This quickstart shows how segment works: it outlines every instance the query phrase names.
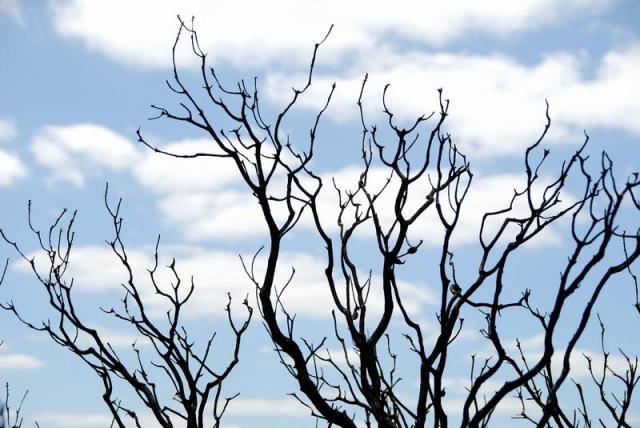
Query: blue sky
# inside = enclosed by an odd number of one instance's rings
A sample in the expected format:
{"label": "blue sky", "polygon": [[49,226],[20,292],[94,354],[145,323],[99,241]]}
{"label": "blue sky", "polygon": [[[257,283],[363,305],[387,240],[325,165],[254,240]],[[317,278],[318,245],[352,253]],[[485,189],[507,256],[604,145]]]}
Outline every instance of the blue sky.
{"label": "blue sky", "polygon": [[[178,105],[163,81],[171,76],[170,49],[178,27],[176,16],[195,17],[203,48],[226,83],[257,75],[268,114],[275,114],[289,99],[291,86],[303,82],[314,42],[334,23],[334,32],[320,51],[314,83],[286,125],[301,140],[312,116],[335,80],[338,88],[321,130],[314,170],[345,184],[357,178],[360,131],[355,104],[363,75],[370,73],[364,109],[372,122],[382,120],[380,98],[384,83],[391,83],[389,102],[401,121],[437,107],[437,89],[442,87],[452,103],[447,127],[457,144],[470,158],[475,179],[455,241],[457,263],[472,266],[477,255],[477,234],[481,213],[506,204],[513,188],[522,183],[523,150],[535,139],[544,124],[545,98],[549,101],[553,124],[546,143],[558,161],[577,148],[587,130],[595,160],[602,149],[609,151],[621,176],[638,170],[640,155],[640,5],[630,0],[436,2],[326,1],[208,1],[118,1],[62,0],[42,2],[0,0],[0,225],[30,253],[36,246],[26,224],[27,200],[33,200],[36,222],[46,226],[61,208],[78,209],[77,246],[72,260],[76,297],[91,324],[101,327],[125,355],[133,333],[99,313],[98,306],[118,303],[122,275],[104,243],[112,234],[101,197],[108,180],[113,198],[124,197],[125,240],[140,277],[151,263],[156,234],[162,234],[162,255],[176,257],[184,275],[194,275],[199,288],[186,321],[195,336],[204,338],[214,328],[221,334],[220,352],[225,352],[224,302],[228,290],[239,300],[251,289],[239,263],[238,253],[249,254],[266,241],[255,202],[243,188],[233,166],[223,162],[171,160],[154,155],[136,142],[135,131],[139,126],[153,143],[185,152],[205,147],[210,143],[193,128],[146,119],[155,114],[149,105]],[[44,427],[105,427],[110,420],[100,397],[100,384],[83,364],[2,312],[0,316],[0,381],[9,381],[15,394],[30,389],[25,410]],[[225,391],[242,393],[229,410],[228,427],[284,427],[313,426],[313,420],[285,394],[295,388],[273,353],[264,328],[256,318],[244,343],[242,363]],[[322,248],[305,222],[287,242],[285,260],[300,272],[286,299],[289,309],[299,314],[300,331],[319,339],[330,322],[330,309],[322,278]],[[542,306],[566,252],[566,232],[561,224],[538,238],[511,266],[514,294],[526,287],[536,288]],[[411,312],[427,325],[433,325],[438,291],[428,262],[436,254],[438,238],[425,225],[425,247],[422,262],[407,266],[401,275]],[[622,278],[605,293],[598,309],[607,323],[609,348],[638,353],[623,327],[632,315],[633,287]],[[11,258],[6,284],[0,289],[1,301],[13,299],[31,319],[43,319],[44,295],[7,245],[1,245],[0,259]],[[463,393],[470,353],[489,349],[479,336],[479,317],[468,313],[468,325],[457,346],[448,377],[452,410]],[[503,326],[505,334],[523,339],[534,356],[541,343],[533,325],[508,322]],[[575,365],[575,379],[587,381],[581,353],[598,353],[597,335],[589,334],[581,342]],[[187,45],[178,51],[178,62],[188,84],[198,87],[197,73]],[[364,271],[376,265],[366,236],[354,244],[362,255]],[[404,391],[409,397],[416,389],[408,354]],[[497,416],[509,427],[512,402]],[[328,194],[323,200],[329,220],[334,202]],[[633,416],[640,421],[638,405]]]}

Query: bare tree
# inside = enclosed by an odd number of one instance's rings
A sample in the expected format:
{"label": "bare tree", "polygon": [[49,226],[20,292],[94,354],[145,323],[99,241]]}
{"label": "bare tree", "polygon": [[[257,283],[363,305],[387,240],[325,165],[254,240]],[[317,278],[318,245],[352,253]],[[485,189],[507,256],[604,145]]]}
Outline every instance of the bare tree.
{"label": "bare tree", "polygon": [[[23,410],[22,409],[25,401],[28,394],[28,390],[24,392],[18,403],[16,408],[14,409],[11,403],[10,391],[10,387],[9,383],[5,383],[4,388],[4,397],[0,396],[0,428],[20,428],[23,426],[24,418]],[[5,277],[8,266],[8,260],[4,266],[0,275],[0,283]],[[0,339],[0,347],[4,345],[4,341]],[[39,427],[37,421],[34,426]]]}
{"label": "bare tree", "polygon": [[[174,47],[173,78],[166,84],[179,98],[180,111],[154,106],[159,117],[185,123],[203,131],[212,140],[212,151],[187,154],[171,153],[147,141],[138,129],[139,141],[157,153],[178,158],[223,158],[233,163],[259,206],[268,235],[266,270],[259,272],[247,260],[244,268],[256,288],[260,312],[283,365],[298,384],[297,399],[311,410],[312,415],[332,426],[355,428],[360,420],[365,426],[394,427],[448,427],[451,417],[443,406],[444,378],[450,350],[462,327],[465,314],[481,314],[485,323],[482,333],[492,348],[494,356],[483,361],[473,356],[467,397],[459,413],[460,427],[488,426],[496,408],[508,397],[520,397],[523,407],[520,417],[540,427],[591,425],[581,388],[582,410],[560,404],[558,394],[568,378],[572,353],[587,327],[603,290],[616,276],[630,272],[640,253],[639,230],[621,226],[622,211],[631,210],[633,218],[638,219],[640,181],[637,172],[622,183],[613,174],[613,162],[603,152],[597,171],[591,171],[586,150],[589,137],[549,178],[550,151],[542,145],[551,123],[547,105],[546,123],[537,141],[526,149],[524,160],[524,186],[516,190],[505,208],[484,214],[478,236],[480,254],[473,279],[458,280],[452,242],[473,178],[467,157],[460,152],[443,126],[449,114],[449,102],[439,89],[439,111],[418,117],[407,127],[400,126],[387,102],[388,84],[381,99],[386,118],[385,133],[366,119],[362,101],[368,79],[365,75],[357,102],[362,130],[361,151],[362,168],[355,190],[342,189],[333,183],[339,199],[338,237],[334,237],[321,219],[320,192],[327,183],[311,168],[320,122],[335,92],[335,83],[327,92],[326,103],[314,116],[306,142],[293,142],[284,125],[288,115],[311,86],[318,50],[329,34],[315,46],[306,82],[301,88],[294,88],[290,101],[270,120],[261,109],[257,79],[228,86],[222,83],[214,68],[210,68],[193,26],[182,22]],[[333,337],[342,345],[346,367],[324,352],[325,339],[316,344],[294,333],[295,315],[288,312],[281,297],[291,282],[276,284],[276,270],[285,263],[280,254],[285,239],[304,216],[310,216],[326,250],[326,285],[333,301]],[[555,298],[548,308],[535,307],[530,296],[538,290],[523,289],[520,299],[505,300],[505,272],[515,254],[553,224],[566,225],[571,238],[568,257],[554,288]],[[423,327],[407,310],[397,276],[404,262],[420,256],[421,241],[413,239],[415,224],[430,213],[436,213],[433,228],[444,231],[435,267],[439,273],[438,333],[429,341]],[[533,359],[507,347],[499,326],[500,315],[517,311],[521,317],[535,321],[544,338],[543,354]],[[391,346],[390,327],[395,315],[405,324],[407,346],[418,357],[413,376],[419,380],[418,395],[408,399],[397,393],[396,356]],[[380,261],[381,283],[375,285],[357,264],[350,248],[356,231],[372,226]],[[186,35],[200,64],[201,89],[190,89],[176,68],[175,53],[180,39]],[[624,417],[637,381],[636,362],[630,358],[627,375],[612,372],[605,361],[604,370],[626,384],[628,392],[617,407],[601,395],[619,426],[629,426]],[[586,287],[589,293],[576,324],[570,327],[568,341],[558,344],[559,321]],[[377,187],[370,182],[373,164],[383,165],[389,175],[384,185]],[[381,295],[385,304],[381,315],[370,309],[370,295]],[[574,199],[562,201],[570,183],[581,190]],[[562,348],[560,373],[552,372],[552,359]],[[603,390],[604,379],[594,375],[594,381]],[[498,381],[499,387],[489,392],[489,381]],[[381,212],[391,207],[391,218]]]}
{"label": "bare tree", "polygon": [[75,235],[73,229],[76,212],[70,214],[64,209],[49,228],[43,232],[32,223],[32,209],[29,201],[28,218],[29,227],[35,236],[46,262],[38,263],[35,257],[27,254],[0,229],[0,235],[28,263],[46,295],[55,318],[42,321],[32,321],[25,318],[13,302],[0,303],[0,307],[11,312],[25,325],[33,330],[46,333],[54,342],[72,352],[91,368],[100,379],[104,388],[103,398],[113,416],[112,427],[142,426],[136,403],[123,403],[115,394],[118,383],[127,385],[136,395],[154,420],[163,428],[182,426],[191,428],[211,426],[218,427],[230,401],[238,395],[223,396],[223,385],[239,362],[241,340],[249,325],[253,309],[245,298],[246,317],[239,323],[232,315],[230,294],[225,308],[229,325],[234,337],[228,362],[221,367],[214,366],[210,358],[214,352],[215,331],[204,343],[196,344],[183,325],[181,318],[196,287],[194,280],[184,281],[180,275],[174,259],[167,267],[172,277],[169,284],[161,283],[158,277],[159,265],[159,236],[156,243],[154,257],[155,263],[147,272],[154,293],[167,303],[166,320],[150,314],[145,304],[139,278],[134,278],[134,270],[122,239],[121,200],[112,205],[105,190],[105,204],[112,221],[114,236],[108,243],[126,275],[126,280],[123,284],[122,308],[101,309],[106,313],[127,324],[152,347],[151,358],[141,348],[140,343],[133,343],[130,355],[122,356],[99,329],[94,328],[79,315],[73,297],[74,281],[69,272]]}
{"label": "bare tree", "polygon": [[[25,390],[25,392],[17,403],[17,406],[14,410],[11,404],[10,387],[6,382],[4,390],[4,399],[0,397],[0,428],[22,428],[24,421],[23,405],[29,392]],[[36,421],[35,426],[39,428],[39,424]]]}
{"label": "bare tree", "polygon": [[[582,385],[576,382],[578,406],[561,402],[559,395],[571,373],[571,357],[588,326],[604,289],[619,275],[628,275],[636,287],[636,308],[640,312],[636,277],[631,269],[640,255],[639,228],[622,224],[625,210],[638,220],[640,179],[637,172],[622,183],[614,174],[612,160],[603,152],[597,170],[593,171],[586,155],[588,139],[552,173],[550,154],[543,142],[552,123],[547,105],[545,129],[524,154],[524,185],[515,191],[504,208],[483,214],[478,237],[479,257],[472,276],[463,278],[455,268],[453,239],[474,179],[469,162],[444,128],[450,105],[440,89],[438,111],[417,117],[409,126],[402,126],[387,103],[388,84],[383,92],[384,129],[369,122],[362,106],[368,78],[363,79],[357,105],[361,129],[361,171],[353,190],[332,183],[340,208],[336,225],[326,225],[319,196],[328,183],[312,167],[319,126],[335,92],[335,83],[327,92],[326,102],[313,117],[307,140],[295,143],[284,129],[289,114],[311,86],[317,53],[331,31],[314,48],[306,80],[280,112],[270,119],[261,111],[257,79],[228,87],[209,66],[193,26],[182,22],[173,48],[173,78],[166,84],[179,98],[180,112],[153,105],[159,116],[194,126],[212,139],[212,151],[187,154],[173,153],[151,144],[138,129],[138,141],[160,154],[182,159],[205,158],[233,162],[252,196],[257,200],[269,243],[242,265],[256,289],[258,308],[282,364],[299,386],[293,395],[319,420],[336,427],[447,427],[455,421],[463,427],[490,426],[495,410],[508,398],[516,397],[523,407],[515,417],[541,427],[593,426],[593,415]],[[112,220],[114,238],[108,242],[126,274],[121,308],[104,311],[131,326],[155,350],[155,360],[148,361],[135,343],[132,348],[135,364],[127,363],[108,341],[77,314],[72,297],[73,282],[68,273],[74,239],[73,225],[76,214],[63,211],[45,232],[34,226],[29,205],[29,225],[46,259],[44,270],[0,229],[0,234],[32,268],[57,319],[38,323],[25,319],[12,301],[1,305],[31,329],[47,333],[52,340],[78,356],[98,375],[104,386],[103,398],[112,413],[114,426],[142,426],[134,404],[123,403],[113,394],[116,382],[128,385],[161,426],[218,427],[231,398],[222,396],[222,386],[238,362],[241,340],[253,313],[246,299],[247,316],[238,324],[231,315],[231,299],[226,306],[229,325],[236,338],[229,363],[217,370],[209,362],[214,337],[197,347],[180,321],[195,287],[193,280],[184,284],[173,261],[168,267],[174,279],[169,286],[158,281],[158,242],[149,276],[154,292],[168,303],[166,325],[149,315],[121,236],[120,202],[112,206],[105,191],[105,203]],[[295,272],[281,285],[275,272],[288,262],[281,257],[285,240],[304,218],[312,220],[313,230],[324,246],[326,287],[332,301],[332,331],[317,343],[296,333],[296,316],[288,310],[282,297],[293,283]],[[527,244],[553,225],[565,226],[571,240],[551,304],[541,309],[533,300],[536,289],[522,289],[520,298],[508,299],[506,269]],[[431,215],[435,218],[433,229],[443,232],[434,269],[438,272],[440,297],[436,317],[438,328],[434,336],[410,313],[399,279],[403,264],[422,255],[416,225]],[[467,395],[457,415],[450,415],[444,403],[446,374],[451,350],[463,328],[464,318],[476,315],[483,320],[482,334],[493,351],[490,359],[472,355]],[[601,322],[602,368],[585,356],[600,401],[617,426],[630,426],[628,414],[633,392],[638,383],[637,358],[624,354],[628,368],[622,372],[610,366]],[[502,332],[500,318],[508,312],[535,323],[543,337],[543,353],[534,357],[526,354],[519,341],[514,352]],[[402,394],[393,322],[402,324],[402,342],[417,360],[412,376],[420,382],[415,397]],[[185,33],[200,64],[201,89],[191,90],[181,77],[175,61],[176,48]],[[352,251],[356,233],[370,229],[380,262],[381,281],[374,281]],[[586,296],[575,323],[560,333],[561,319],[575,310],[579,295]],[[605,384],[612,377],[623,385],[623,396],[609,394]],[[335,340],[341,348],[343,364],[326,349],[327,340]],[[388,173],[382,185],[377,186],[372,176],[375,165]],[[169,381],[172,390],[165,394],[154,379],[159,374]],[[262,249],[266,252],[266,268],[259,272],[255,262]],[[372,295],[382,297],[382,311],[372,309]],[[576,197],[565,198],[569,188],[580,189]],[[559,373],[552,364],[553,356],[561,358]]]}

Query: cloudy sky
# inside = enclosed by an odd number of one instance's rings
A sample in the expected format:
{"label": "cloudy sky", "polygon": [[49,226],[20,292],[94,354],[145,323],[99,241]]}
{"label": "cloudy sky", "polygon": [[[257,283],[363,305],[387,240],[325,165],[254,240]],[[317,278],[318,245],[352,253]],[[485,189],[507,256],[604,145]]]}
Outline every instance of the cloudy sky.
{"label": "cloudy sky", "polygon": [[[250,254],[265,241],[265,228],[256,216],[257,206],[231,164],[207,160],[181,161],[160,157],[136,143],[135,132],[138,126],[153,143],[183,153],[206,149],[211,143],[198,131],[178,124],[146,120],[155,114],[149,105],[178,106],[164,82],[171,74],[171,49],[178,26],[176,15],[195,20],[203,49],[225,83],[257,76],[267,112],[272,115],[289,101],[291,87],[303,82],[314,43],[334,24],[334,31],[320,51],[314,83],[287,125],[293,134],[304,138],[310,116],[322,105],[333,81],[338,85],[319,138],[315,171],[346,184],[358,176],[359,129],[356,103],[363,75],[370,73],[364,109],[371,122],[382,120],[381,92],[390,83],[389,103],[401,120],[436,109],[438,87],[452,101],[447,129],[471,161],[475,179],[455,240],[461,263],[474,256],[481,213],[503,206],[522,180],[523,150],[536,139],[545,122],[545,98],[549,103],[553,124],[545,144],[560,158],[571,153],[589,132],[594,159],[602,149],[610,153],[621,175],[638,170],[640,155],[640,4],[634,0],[414,1],[256,1],[51,0],[47,2],[0,0],[0,226],[30,254],[36,247],[26,222],[27,200],[33,200],[35,222],[47,226],[61,208],[78,209],[77,244],[72,260],[77,296],[90,323],[100,328],[123,353],[135,337],[125,327],[99,314],[99,305],[117,305],[123,273],[103,242],[112,236],[102,197],[107,180],[113,198],[123,197],[124,237],[139,277],[151,265],[156,235],[162,234],[162,257],[175,256],[184,275],[194,275],[199,289],[185,320],[198,338],[215,329],[221,330],[220,353],[224,355],[224,307],[227,290],[239,299],[252,289],[239,264],[238,254]],[[25,409],[45,427],[106,427],[110,420],[101,401],[98,382],[81,362],[49,343],[46,338],[21,328],[9,314],[0,313],[0,382],[10,381],[15,395],[30,389]],[[242,392],[229,411],[228,427],[313,427],[313,420],[285,394],[295,389],[276,359],[260,322],[255,321],[248,334],[243,362],[226,392]],[[322,247],[312,238],[311,224],[303,222],[288,244],[284,259],[300,272],[286,299],[290,310],[299,314],[301,327],[319,339],[324,334],[313,326],[327,325],[331,313],[322,277]],[[515,267],[524,287],[556,277],[553,262],[566,256],[562,224],[536,239]],[[7,245],[0,246],[0,259],[11,258],[7,280],[0,292],[1,301],[14,300],[31,320],[43,319],[44,296]],[[411,304],[409,310],[428,326],[435,322],[433,315],[439,297],[429,273],[418,266],[402,273],[402,288]],[[632,288],[623,286],[605,295],[599,309],[610,326],[611,348],[629,345],[619,327],[631,314]],[[469,352],[486,346],[471,322],[449,373],[452,410],[463,396]],[[196,64],[187,45],[178,47],[177,61],[188,83],[198,87]],[[536,353],[541,344],[535,328],[512,330]],[[425,258],[434,253],[439,236],[426,233]],[[583,340],[576,354],[597,352],[597,341]],[[587,373],[578,361],[575,378],[585,380]],[[409,396],[417,387],[409,376],[404,390]],[[333,199],[323,196],[330,219]],[[502,411],[508,418],[515,409],[509,402]],[[360,245],[366,260],[368,247],[364,236]],[[548,274],[534,267],[549,265]]]}

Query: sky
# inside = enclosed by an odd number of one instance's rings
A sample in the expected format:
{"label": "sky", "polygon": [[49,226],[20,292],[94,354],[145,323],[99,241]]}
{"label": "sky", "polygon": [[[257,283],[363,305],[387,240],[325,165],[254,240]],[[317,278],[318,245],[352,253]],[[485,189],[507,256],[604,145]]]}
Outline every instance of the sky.
{"label": "sky", "polygon": [[[219,355],[229,355],[224,306],[229,291],[237,303],[252,290],[237,255],[249,255],[266,242],[266,230],[258,215],[258,207],[232,165],[223,161],[170,159],[151,152],[136,141],[137,128],[154,144],[182,153],[206,149],[212,144],[197,130],[181,124],[147,120],[157,113],[149,105],[178,106],[178,102],[164,82],[171,77],[171,49],[178,27],[177,15],[193,18],[209,62],[226,83],[257,77],[266,112],[273,117],[289,100],[292,89],[305,81],[313,46],[334,25],[330,37],[320,49],[313,84],[285,125],[301,141],[334,81],[337,89],[321,126],[313,169],[327,179],[335,176],[339,183],[353,183],[359,171],[360,128],[356,102],[364,74],[370,75],[363,108],[370,122],[383,122],[381,96],[384,85],[390,83],[388,102],[400,121],[437,109],[439,87],[452,102],[446,129],[470,160],[475,179],[454,241],[458,264],[470,266],[477,255],[481,213],[504,206],[523,179],[523,151],[536,139],[545,124],[545,100],[549,101],[552,126],[545,143],[557,160],[571,155],[589,133],[594,169],[602,149],[609,153],[620,176],[639,170],[640,161],[640,4],[634,0],[416,1],[247,1],[55,0],[46,1],[0,0],[0,226],[31,255],[37,248],[27,223],[27,201],[32,200],[34,222],[46,228],[62,208],[78,211],[72,267],[76,299],[88,323],[99,328],[124,355],[136,335],[100,312],[99,306],[118,305],[123,275],[105,242],[113,236],[103,199],[107,181],[112,200],[123,197],[124,236],[137,278],[153,263],[153,247],[160,233],[162,261],[175,257],[181,273],[194,276],[198,288],[184,320],[194,337],[205,338],[213,329],[220,333]],[[26,421],[38,420],[41,427],[107,427],[111,420],[101,399],[99,381],[81,362],[40,335],[21,326],[10,314],[0,311],[0,381],[10,383],[14,398],[29,389]],[[244,342],[241,363],[224,391],[242,393],[230,406],[227,427],[312,427],[315,421],[288,395],[296,386],[278,362],[263,326],[255,317]],[[323,278],[323,249],[306,220],[287,241],[283,260],[299,272],[285,299],[289,310],[298,314],[299,329],[319,341],[330,324],[330,304]],[[567,251],[566,224],[559,224],[532,242],[510,268],[515,292],[526,287],[537,289],[543,305]],[[433,329],[439,293],[430,267],[440,238],[425,226],[424,258],[401,272],[402,287],[411,313]],[[0,245],[0,260],[10,259],[6,282],[0,289],[0,302],[13,300],[31,321],[47,318],[45,294],[9,245]],[[609,326],[607,339],[609,347],[637,353],[625,327],[633,315],[633,287],[622,278],[605,293],[597,309]],[[456,349],[447,378],[452,413],[464,395],[470,352],[489,352],[471,313]],[[598,355],[597,325],[593,324],[575,354],[574,379],[590,384],[582,355]],[[531,324],[505,324],[505,334],[522,339],[532,356],[541,349],[540,334]],[[188,85],[198,89],[197,65],[186,44],[178,47],[176,61]],[[362,256],[362,272],[374,267],[375,257],[365,235],[353,244]],[[510,427],[517,403],[508,400],[496,417]],[[402,391],[409,396],[418,388],[409,361]],[[329,219],[335,211],[334,195],[321,196]],[[163,306],[148,293],[150,308],[161,315]],[[633,419],[640,422],[640,406],[635,405]],[[374,180],[385,176],[376,170]]]}

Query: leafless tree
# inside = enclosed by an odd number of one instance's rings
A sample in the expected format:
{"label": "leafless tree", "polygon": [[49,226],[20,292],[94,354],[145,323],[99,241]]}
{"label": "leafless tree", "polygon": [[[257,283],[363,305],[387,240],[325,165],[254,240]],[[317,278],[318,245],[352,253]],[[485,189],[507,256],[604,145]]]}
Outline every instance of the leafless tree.
{"label": "leafless tree", "polygon": [[[183,325],[181,317],[196,287],[194,280],[184,281],[180,275],[174,259],[167,267],[172,277],[168,285],[159,281],[159,237],[154,251],[155,264],[147,271],[153,291],[167,303],[166,320],[150,314],[144,301],[140,278],[134,278],[134,270],[122,239],[121,200],[112,205],[105,190],[105,204],[112,221],[114,236],[108,243],[126,275],[120,309],[101,309],[129,326],[152,347],[151,358],[142,350],[139,342],[133,343],[130,355],[122,356],[99,329],[94,328],[79,315],[73,296],[74,280],[69,271],[75,235],[73,229],[76,212],[69,214],[65,209],[44,232],[34,226],[30,201],[28,211],[28,223],[47,262],[39,263],[35,257],[26,253],[0,229],[0,235],[28,263],[46,295],[48,303],[54,314],[54,320],[34,321],[26,319],[13,301],[0,304],[3,309],[11,312],[25,325],[33,330],[46,333],[54,342],[72,352],[88,365],[100,379],[104,388],[103,398],[113,416],[112,427],[143,426],[135,403],[124,403],[114,395],[118,384],[125,384],[134,392],[155,421],[163,428],[182,426],[191,428],[212,426],[218,427],[230,401],[238,395],[223,396],[223,385],[239,362],[241,340],[249,325],[253,310],[246,299],[243,303],[248,314],[240,323],[232,316],[230,295],[226,307],[227,317],[234,339],[230,349],[230,360],[221,367],[214,366],[210,358],[214,352],[215,331],[205,343],[196,343]],[[218,359],[222,359],[225,352],[220,352]]]}
{"label": "leafless tree", "polygon": [[[490,426],[496,408],[508,398],[516,397],[523,406],[515,417],[541,427],[593,426],[594,416],[583,385],[575,382],[578,405],[563,403],[558,397],[570,374],[572,354],[589,325],[604,289],[623,274],[636,286],[636,308],[640,314],[636,277],[632,269],[640,254],[640,231],[621,220],[625,211],[638,220],[640,178],[636,172],[623,182],[614,175],[613,163],[605,152],[594,172],[588,159],[586,134],[584,143],[552,173],[550,152],[543,144],[552,122],[547,107],[545,128],[524,154],[524,184],[501,210],[484,213],[478,235],[479,257],[471,278],[462,278],[455,266],[453,240],[473,178],[469,162],[444,128],[450,105],[440,89],[438,110],[402,127],[387,102],[388,84],[383,93],[384,129],[370,123],[362,105],[368,77],[363,79],[357,104],[362,132],[360,144],[362,167],[354,189],[343,188],[332,182],[338,202],[337,237],[324,219],[319,196],[328,183],[311,168],[320,124],[335,92],[335,83],[328,91],[324,106],[313,116],[307,141],[293,141],[284,126],[289,114],[311,86],[318,52],[331,31],[314,48],[306,81],[279,113],[269,120],[260,108],[257,79],[227,87],[208,64],[193,26],[182,22],[173,49],[173,78],[166,84],[180,99],[180,112],[152,105],[158,116],[196,127],[212,139],[212,151],[187,154],[173,153],[151,144],[138,129],[139,141],[157,153],[178,158],[233,162],[252,196],[256,199],[268,236],[268,244],[242,265],[255,287],[259,312],[285,369],[299,384],[294,396],[320,422],[339,427],[447,427],[455,422],[464,427]],[[210,366],[213,337],[198,347],[182,326],[180,317],[196,286],[182,281],[174,261],[167,266],[174,279],[169,286],[158,281],[158,242],[149,276],[153,289],[169,306],[165,326],[149,314],[121,236],[120,202],[111,205],[105,191],[105,203],[112,220],[114,238],[108,242],[126,274],[121,308],[103,310],[133,327],[155,350],[155,360],[145,360],[138,345],[133,344],[133,366],[78,314],[72,298],[73,282],[68,273],[74,239],[73,225],[76,214],[63,211],[44,233],[33,224],[29,204],[28,223],[46,259],[44,269],[1,229],[0,234],[31,267],[57,319],[40,322],[26,320],[13,302],[1,304],[31,329],[47,333],[53,341],[80,357],[104,383],[104,398],[116,426],[142,426],[135,406],[114,397],[114,384],[127,383],[160,426],[217,427],[232,397],[222,397],[222,386],[238,362],[241,340],[253,313],[246,299],[247,316],[238,324],[231,315],[231,300],[226,307],[230,327],[235,336],[231,359],[221,370]],[[296,333],[296,316],[288,310],[282,297],[293,283],[295,272],[281,285],[275,273],[288,262],[281,257],[285,240],[305,217],[324,246],[326,288],[332,299],[332,330],[318,343]],[[542,290],[524,288],[515,300],[505,271],[531,240],[553,225],[566,226],[571,242],[549,306],[541,308],[532,298]],[[433,269],[438,272],[440,297],[436,316],[438,327],[434,336],[410,312],[398,279],[404,264],[422,256],[416,225],[432,214],[442,237]],[[586,362],[601,403],[617,426],[628,427],[632,395],[639,380],[637,359],[622,352],[628,367],[622,372],[609,364],[604,324],[600,322],[603,362],[600,367],[587,355]],[[475,315],[483,319],[482,333],[494,355],[485,359],[473,354],[466,398],[455,418],[445,407],[445,377],[451,350],[463,328],[464,318]],[[507,313],[535,322],[543,336],[543,353],[532,358],[517,341],[515,352],[508,344],[499,319]],[[402,324],[404,345],[416,357],[413,377],[420,382],[415,398],[402,394],[393,322]],[[352,251],[356,233],[370,229],[379,256],[381,281],[373,281]],[[193,91],[181,77],[175,61],[176,47],[185,34],[198,61],[202,88]],[[579,295],[586,296],[576,322],[560,334],[561,319],[575,310]],[[344,364],[325,349],[328,340],[338,341]],[[388,172],[383,184],[377,187],[372,177],[374,165]],[[606,383],[616,379],[623,386],[622,395],[609,394]],[[172,392],[165,394],[155,379],[159,373],[169,382]],[[266,268],[260,272],[255,262],[262,249],[266,252]],[[382,296],[382,311],[372,309],[372,295]],[[569,187],[581,189],[577,196],[565,198]],[[552,364],[553,356],[561,360],[559,373]],[[600,415],[597,423],[607,426]]]}
{"label": "leafless tree", "polygon": [[[10,401],[10,386],[6,382],[4,390],[4,398],[0,398],[0,428],[22,428],[24,421],[24,416],[22,408],[28,394],[28,390],[24,393],[17,404],[17,408],[13,409]],[[39,427],[37,421],[34,426]]]}
{"label": "leafless tree", "polygon": [[[20,428],[23,426],[24,418],[23,410],[22,409],[25,401],[28,394],[28,390],[24,392],[18,403],[16,408],[14,409],[11,403],[10,384],[5,382],[4,389],[4,397],[0,396],[0,428]],[[6,262],[0,274],[0,283],[6,274],[8,262]],[[4,340],[0,340],[0,347],[4,344]],[[39,427],[37,421],[34,426]]]}
{"label": "leafless tree", "polygon": [[[482,332],[495,356],[482,361],[474,356],[468,392],[458,418],[461,427],[489,426],[495,408],[508,397],[520,397],[524,409],[518,416],[540,427],[591,425],[581,388],[582,410],[561,404],[557,396],[570,374],[571,355],[589,323],[601,293],[614,278],[630,272],[640,253],[639,229],[622,227],[620,219],[625,209],[637,220],[640,207],[638,173],[621,182],[614,176],[612,160],[603,152],[597,170],[592,172],[586,151],[588,139],[551,174],[550,153],[543,142],[551,124],[547,105],[546,123],[539,138],[525,150],[523,187],[515,191],[505,208],[484,214],[478,236],[480,255],[473,279],[457,279],[452,239],[473,180],[470,164],[443,127],[449,113],[449,102],[439,89],[439,111],[418,117],[407,127],[400,126],[387,102],[388,84],[381,99],[386,120],[384,131],[368,122],[362,105],[368,77],[364,77],[357,104],[362,129],[361,152],[362,168],[355,190],[341,189],[333,182],[339,200],[338,237],[334,237],[322,220],[319,194],[327,184],[312,168],[319,126],[335,92],[335,84],[327,90],[326,104],[315,114],[306,142],[294,141],[285,129],[285,120],[311,86],[317,55],[326,38],[315,45],[306,82],[302,87],[293,89],[290,101],[270,120],[261,109],[257,79],[226,86],[208,63],[193,26],[182,22],[173,50],[173,78],[166,83],[179,99],[179,111],[153,105],[158,117],[181,122],[202,130],[212,141],[212,151],[187,154],[172,153],[149,142],[138,129],[139,141],[157,153],[178,158],[221,158],[233,162],[257,203],[268,234],[266,269],[261,273],[247,260],[243,266],[256,288],[260,312],[283,365],[299,385],[295,397],[328,426],[355,428],[358,420],[366,426],[391,427],[448,427],[452,419],[443,406],[445,372],[450,350],[462,327],[465,314],[481,314],[485,324]],[[276,270],[288,262],[280,257],[284,241],[304,216],[310,216],[326,251],[326,287],[333,300],[333,337],[342,347],[346,366],[324,352],[325,339],[316,344],[294,333],[295,315],[288,312],[281,297],[292,281],[277,285]],[[571,237],[568,258],[553,289],[555,296],[550,307],[540,308],[531,302],[535,290],[523,289],[520,299],[505,300],[505,272],[515,254],[553,224],[565,225]],[[406,260],[419,257],[422,241],[412,239],[417,221],[434,212],[437,219],[432,228],[444,231],[435,267],[439,273],[438,331],[434,339],[428,338],[423,327],[406,308],[397,276]],[[508,348],[500,328],[500,315],[513,312],[536,322],[544,337],[544,351],[536,359]],[[407,398],[397,392],[396,357],[390,342],[390,325],[397,316],[404,323],[407,346],[418,357],[413,376],[420,381],[417,396]],[[381,283],[375,285],[350,250],[357,231],[372,226],[380,261]],[[637,380],[636,361],[630,358],[627,374],[614,372],[605,364],[603,371],[625,383],[625,398],[615,404],[602,392],[602,399],[619,426],[630,426],[624,419]],[[175,51],[185,35],[198,61],[201,88],[191,89],[176,67]],[[582,294],[589,292],[576,324],[571,326],[567,342],[558,343],[558,325],[577,295]],[[370,181],[373,164],[383,166],[389,174],[385,184],[376,188]],[[385,303],[381,315],[371,310],[368,304],[372,294],[381,295]],[[569,184],[582,190],[574,199],[563,200]],[[562,362],[559,374],[552,371],[552,357],[559,353]],[[602,391],[605,377],[598,377],[593,369],[595,383]],[[389,208],[393,209],[390,222],[381,212]],[[489,381],[500,382],[496,389],[490,392]]]}

